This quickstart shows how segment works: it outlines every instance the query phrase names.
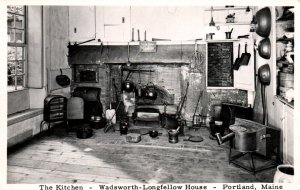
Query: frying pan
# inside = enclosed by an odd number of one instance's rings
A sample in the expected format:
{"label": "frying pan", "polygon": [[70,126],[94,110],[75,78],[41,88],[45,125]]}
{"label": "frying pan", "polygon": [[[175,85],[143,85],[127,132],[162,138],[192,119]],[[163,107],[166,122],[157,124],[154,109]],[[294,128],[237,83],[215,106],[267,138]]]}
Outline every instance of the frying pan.
{"label": "frying pan", "polygon": [[60,73],[61,73],[60,75],[56,76],[56,81],[59,85],[63,87],[68,87],[66,86],[70,85],[70,79],[67,75],[63,75],[62,73],[62,69],[60,69]]}
{"label": "frying pan", "polygon": [[197,142],[202,142],[203,140],[204,139],[200,136],[189,136],[188,138],[183,140],[184,141]]}
{"label": "frying pan", "polygon": [[138,132],[141,136],[149,134],[150,137],[155,138],[160,135],[162,135],[162,133],[160,133],[156,130],[152,129],[153,130],[149,129],[144,129],[143,128],[139,129],[139,132]]}
{"label": "frying pan", "polygon": [[270,83],[270,78],[271,80],[270,73],[270,66],[267,64],[265,64],[261,66],[258,70],[258,75],[260,82],[264,85],[269,85]]}
{"label": "frying pan", "polygon": [[266,7],[262,9],[258,10],[255,17],[257,21],[256,33],[262,37],[268,37],[270,33],[271,27],[271,12],[269,8],[267,7]]}
{"label": "frying pan", "polygon": [[240,65],[248,65],[251,55],[250,53],[247,53],[247,43],[245,43],[245,51],[241,56],[240,61]]}
{"label": "frying pan", "polygon": [[258,45],[258,52],[261,57],[265,59],[270,59],[271,53],[271,49],[270,40],[269,38],[265,38],[261,40]]}
{"label": "frying pan", "polygon": [[268,113],[266,112],[267,106],[265,94],[265,89],[266,85],[269,85],[270,83],[271,78],[270,73],[270,68],[268,64],[263,64],[258,70],[258,76],[261,83],[261,95],[262,99],[263,113],[263,124],[268,124]]}
{"label": "frying pan", "polygon": [[241,62],[240,53],[240,43],[238,46],[238,56],[235,61],[233,67],[234,70],[238,70],[240,66],[240,60]]}

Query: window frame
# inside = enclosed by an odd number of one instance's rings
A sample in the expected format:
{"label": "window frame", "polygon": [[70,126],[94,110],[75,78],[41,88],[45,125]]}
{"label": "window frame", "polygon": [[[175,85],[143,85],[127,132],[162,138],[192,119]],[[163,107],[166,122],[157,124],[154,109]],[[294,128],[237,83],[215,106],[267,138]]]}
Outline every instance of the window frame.
{"label": "window frame", "polygon": [[[27,74],[28,58],[27,51],[28,53],[27,47],[28,49],[28,35],[27,30],[28,18],[28,14],[27,6],[23,5],[23,14],[20,14],[15,12],[11,12],[7,10],[7,17],[8,19],[8,14],[12,14],[13,16],[14,21],[14,26],[8,26],[7,24],[7,31],[10,29],[14,30],[14,42],[9,42],[8,38],[7,41],[7,48],[22,48],[22,59],[18,59],[17,54],[17,49],[15,52],[15,57],[12,61],[7,59],[7,66],[9,62],[14,62],[13,67],[14,65],[15,71],[15,72],[9,75],[8,72],[8,67],[7,70],[7,91],[10,92],[18,91],[26,89],[27,85],[27,79],[26,81]],[[18,15],[24,17],[24,24],[23,28],[18,27],[17,28],[15,19],[16,15]],[[24,41],[20,43],[16,42],[16,31],[18,30],[23,31],[24,35],[23,40]],[[8,81],[10,76],[14,78],[14,84],[10,86],[15,87],[13,88],[9,88]],[[17,72],[17,67],[21,62],[23,71],[21,72]],[[18,85],[18,77],[22,77],[22,85]],[[7,56],[8,54],[8,49],[7,51]]]}

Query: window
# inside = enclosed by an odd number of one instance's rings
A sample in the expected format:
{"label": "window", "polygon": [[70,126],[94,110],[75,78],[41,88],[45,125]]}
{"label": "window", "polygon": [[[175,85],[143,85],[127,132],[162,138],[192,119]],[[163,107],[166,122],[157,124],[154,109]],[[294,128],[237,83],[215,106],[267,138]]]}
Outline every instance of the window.
{"label": "window", "polygon": [[7,85],[8,91],[20,90],[25,87],[26,71],[26,61],[27,63],[26,54],[26,13],[25,6],[17,6],[7,6],[7,37],[8,42],[7,55]]}

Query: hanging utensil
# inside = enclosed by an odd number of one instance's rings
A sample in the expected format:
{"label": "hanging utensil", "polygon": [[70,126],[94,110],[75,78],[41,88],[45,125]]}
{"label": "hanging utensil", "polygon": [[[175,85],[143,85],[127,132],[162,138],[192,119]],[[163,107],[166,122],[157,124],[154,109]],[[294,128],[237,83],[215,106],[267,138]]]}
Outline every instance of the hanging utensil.
{"label": "hanging utensil", "polygon": [[[129,93],[134,91],[134,83],[130,81],[129,82],[129,77],[130,77],[132,73],[133,72],[129,71],[125,80],[122,84],[122,90]],[[130,64],[129,56],[130,54],[130,47],[128,42],[128,46],[127,49],[128,47],[127,51],[128,49],[127,56],[127,64],[131,65]]]}
{"label": "hanging utensil", "polygon": [[259,79],[261,83],[261,95],[262,99],[263,117],[263,124],[268,125],[268,115],[266,111],[267,107],[266,98],[265,89],[267,84],[268,86],[270,83],[270,78],[271,80],[270,73],[270,68],[268,64],[264,64],[266,65],[262,65],[258,70],[258,73]]}
{"label": "hanging utensil", "polygon": [[116,110],[112,108],[111,95],[112,97],[112,86],[111,71],[110,66],[109,68],[109,83],[108,81],[109,85],[108,84],[109,88],[109,109],[107,109],[105,115],[107,120],[111,122],[111,124],[116,124]]}
{"label": "hanging utensil", "polygon": [[141,83],[141,72],[139,69],[139,82],[137,86],[136,87],[136,93],[137,97],[141,98],[142,97],[144,96],[144,91],[143,87]]}
{"label": "hanging utensil", "polygon": [[69,86],[70,84],[70,79],[67,75],[63,75],[62,70],[60,67],[60,75],[56,76],[56,81],[60,86],[65,87]]}
{"label": "hanging utensil", "polygon": [[147,90],[145,95],[147,99],[154,100],[156,99],[158,94],[157,93],[154,85],[151,81],[151,71],[150,74],[150,81],[147,85]]}
{"label": "hanging utensil", "polygon": [[261,57],[265,59],[270,59],[271,55],[271,47],[270,40],[269,38],[265,38],[261,40],[258,45],[258,52]]}
{"label": "hanging utensil", "polygon": [[240,66],[240,60],[241,62],[240,53],[240,43],[238,46],[238,56],[235,61],[233,67],[234,70],[238,70]]}
{"label": "hanging utensil", "polygon": [[199,95],[199,96],[196,106],[193,116],[193,124],[192,122],[193,127],[201,127],[200,116],[201,115],[196,115],[197,109],[198,111],[198,106],[203,93],[203,91],[201,91]]}
{"label": "hanging utensil", "polygon": [[250,53],[247,53],[247,43],[245,43],[245,51],[241,56],[240,65],[248,65],[251,55]]}
{"label": "hanging utensil", "polygon": [[271,12],[270,8],[266,7],[262,9],[258,10],[255,17],[257,22],[256,32],[259,36],[264,37],[268,37],[270,35],[271,27]]}
{"label": "hanging utensil", "polygon": [[188,92],[189,82],[187,82],[187,85],[184,97],[182,98],[180,103],[179,104],[177,108],[176,114],[175,115],[171,115],[166,113],[166,104],[165,107],[165,111],[162,118],[162,126],[167,129],[174,129],[178,128],[179,125],[180,127],[181,113],[182,109],[184,104],[186,100],[187,94]]}

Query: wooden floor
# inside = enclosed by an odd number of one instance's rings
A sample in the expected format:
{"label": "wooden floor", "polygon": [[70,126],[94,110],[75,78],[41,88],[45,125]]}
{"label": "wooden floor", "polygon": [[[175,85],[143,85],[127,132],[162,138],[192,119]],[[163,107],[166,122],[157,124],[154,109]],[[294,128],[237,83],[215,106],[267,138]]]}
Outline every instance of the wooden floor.
{"label": "wooden floor", "polygon": [[[209,132],[207,127],[197,131],[191,130],[185,132],[185,136],[180,136],[178,144],[169,144],[168,139],[167,132],[162,128],[158,129],[163,133],[158,139],[151,139],[148,135],[142,136],[142,141],[139,143],[127,143],[124,136],[122,136],[117,132],[104,133],[102,129],[95,130],[96,133],[90,139],[77,139],[75,132],[60,136],[54,135],[48,136],[28,142],[22,147],[9,152],[7,162],[8,162],[7,183],[11,184],[28,183],[26,184],[55,183],[205,183],[228,182],[272,182],[275,169],[266,170],[254,175],[242,169],[236,167],[228,163],[228,149],[227,145],[219,146],[216,141],[209,138]],[[204,141],[196,143],[187,141],[183,141],[189,134],[200,135],[204,138]]]}

